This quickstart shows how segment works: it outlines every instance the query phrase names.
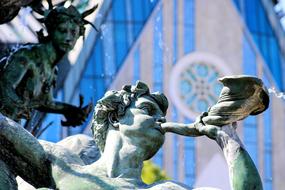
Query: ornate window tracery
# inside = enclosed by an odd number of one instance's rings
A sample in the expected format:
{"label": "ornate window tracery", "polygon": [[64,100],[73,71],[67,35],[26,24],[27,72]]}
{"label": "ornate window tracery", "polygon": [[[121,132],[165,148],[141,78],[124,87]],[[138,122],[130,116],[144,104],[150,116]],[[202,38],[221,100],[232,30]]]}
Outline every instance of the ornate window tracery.
{"label": "ornate window tracery", "polygon": [[187,55],[179,60],[177,64],[175,65],[171,74],[170,85],[170,95],[171,99],[181,112],[183,114],[187,117],[193,119],[202,112],[207,111],[209,107],[217,102],[222,86],[222,85],[217,79],[225,75],[231,73],[225,68],[226,66],[221,59],[214,55],[206,53],[195,52]]}

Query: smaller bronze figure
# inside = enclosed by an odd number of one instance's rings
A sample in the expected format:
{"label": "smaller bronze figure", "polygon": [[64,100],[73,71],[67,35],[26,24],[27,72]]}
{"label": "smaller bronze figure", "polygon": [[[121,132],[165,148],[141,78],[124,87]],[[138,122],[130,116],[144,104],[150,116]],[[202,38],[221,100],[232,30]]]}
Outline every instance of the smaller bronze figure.
{"label": "smaller bronze figure", "polygon": [[31,115],[31,111],[35,109],[43,112],[63,114],[67,120],[62,122],[62,126],[77,126],[82,124],[86,119],[92,108],[92,102],[84,107],[79,107],[61,102],[53,101],[53,89],[55,86],[57,74],[57,65],[62,57],[73,48],[78,38],[84,34],[85,29],[84,25],[90,22],[83,19],[95,10],[97,6],[81,14],[78,11],[73,5],[66,8],[62,6],[55,7],[50,7],[47,16],[44,17],[43,22],[45,25],[49,36],[45,36],[38,32],[40,44],[36,44],[23,46],[13,52],[6,58],[1,61],[4,65],[1,72],[0,79],[0,112],[6,116],[16,121],[22,118],[29,119]]}

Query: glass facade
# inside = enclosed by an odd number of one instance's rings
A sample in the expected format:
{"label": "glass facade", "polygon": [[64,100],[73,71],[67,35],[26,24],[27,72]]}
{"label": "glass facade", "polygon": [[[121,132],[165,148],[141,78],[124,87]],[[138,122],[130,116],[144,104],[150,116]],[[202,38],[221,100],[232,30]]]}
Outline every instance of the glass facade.
{"label": "glass facade", "polygon": [[[40,135],[39,139],[43,139],[52,142],[56,142],[60,140],[61,140],[61,131],[62,127],[61,126],[61,122],[62,116],[58,114],[47,114],[47,115],[43,123],[42,124],[41,130],[48,126],[50,126]],[[61,89],[57,94],[55,100],[58,101],[63,101],[64,95],[63,91]]]}
{"label": "glass facade", "polygon": [[[184,140],[184,156],[185,154],[184,163],[184,183],[193,188],[195,182],[196,176],[196,163],[195,144],[195,139],[192,137],[185,137]],[[189,118],[185,118],[184,121],[184,123],[193,123],[193,121],[188,119]]]}
{"label": "glass facade", "polygon": [[133,79],[133,83],[134,83],[138,80],[140,79],[140,63],[141,65],[140,56],[140,46],[138,46],[135,51],[134,55],[133,56],[134,63],[133,76],[134,74]]}
{"label": "glass facade", "polygon": [[[173,178],[174,180],[178,180],[179,168],[179,148],[178,135],[174,134],[173,135]],[[172,107],[172,113],[171,111],[172,115],[171,120],[174,122],[178,122],[178,113],[177,109],[173,106]]]}
{"label": "glass facade", "polygon": [[163,49],[164,43],[163,34],[164,36],[163,29],[163,21],[162,8],[161,3],[158,11],[156,14],[153,24],[153,29],[154,27],[153,34],[153,48],[154,52],[153,55],[153,90],[156,91],[162,92],[163,90]]}
{"label": "glass facade", "polygon": [[250,116],[246,118],[243,123],[243,124],[244,144],[246,148],[246,149],[250,155],[256,166],[257,168],[258,166],[258,145],[257,122],[257,118],[254,116]]}
{"label": "glass facade", "polygon": [[178,10],[177,1],[179,0],[173,0],[173,47],[172,45],[173,49],[173,59],[172,59],[174,64],[175,64],[177,60],[178,48],[178,30],[177,32],[178,28],[178,12],[177,8]]}
{"label": "glass facade", "polygon": [[[247,150],[254,162],[257,167],[258,165],[258,135],[257,118],[252,116],[246,118],[243,122],[244,143]],[[251,45],[248,41],[247,37],[243,37],[243,73],[247,75],[251,75],[255,76],[257,75],[257,71],[256,56],[254,51]]]}
{"label": "glass facade", "polygon": [[195,42],[194,40],[195,38],[194,22],[195,20],[194,15],[195,17],[195,8],[194,10],[195,1],[193,0],[184,0],[184,10],[183,19],[184,17],[183,23],[184,27],[183,25],[184,46],[183,48],[184,50],[184,54],[187,54],[193,51]]}
{"label": "glass facade", "polygon": [[[176,180],[178,180],[180,171],[179,168],[184,166],[184,183],[193,188],[195,181],[195,142],[194,138],[184,138],[184,162],[181,167],[178,159],[180,154],[179,149],[180,143],[179,145],[179,140],[177,135],[173,135],[173,177]],[[195,39],[194,41],[195,35],[194,29],[195,1],[193,0],[183,0],[183,42],[183,54],[185,55],[191,53],[194,49]],[[172,48],[173,52],[172,53],[173,57],[172,60],[174,65],[179,60],[178,53],[178,28],[179,24],[178,17],[179,12],[178,9],[178,0],[173,0],[173,44]],[[179,112],[175,106],[172,106],[172,121],[179,121],[178,116]],[[186,118],[183,120],[186,122],[191,122]],[[186,89],[180,89],[183,91]]]}
{"label": "glass facade", "polygon": [[[177,11],[178,13],[177,7],[178,9],[177,2],[179,0],[173,0],[173,43],[172,47],[173,49],[173,53],[172,51],[173,56],[172,60],[173,64],[175,64],[177,60],[177,53],[178,45],[177,38],[178,18]],[[179,148],[178,135],[174,134],[173,137],[173,178],[174,180],[178,180],[179,168]],[[178,122],[178,112],[175,106],[172,106],[171,112],[172,116],[171,118],[173,122]]]}
{"label": "glass facade", "polygon": [[[264,133],[264,137],[263,135],[264,140],[263,144],[264,148],[263,156],[264,158],[264,162],[263,166],[264,168],[264,172],[263,179],[264,189],[268,190],[272,190],[273,189],[272,184],[273,177],[272,174],[272,163],[273,165],[272,158],[272,118],[272,106],[269,106],[267,110],[263,113],[263,123],[264,129],[263,127]],[[269,77],[265,75],[264,76],[263,78],[262,78],[266,86],[267,84],[267,87],[270,83],[269,82]]]}
{"label": "glass facade", "polygon": [[[183,25],[184,47],[183,46],[184,55],[188,54],[194,51],[195,41],[194,42],[195,34],[194,25],[195,17],[194,19],[195,11],[195,1],[193,0],[183,0],[184,4]],[[195,154],[195,139],[193,138],[188,137],[184,138],[184,156],[185,154],[184,163],[184,183],[193,188],[195,182],[196,172],[195,161],[196,163]],[[194,122],[185,117],[184,122],[187,123],[191,123]]]}
{"label": "glass facade", "polygon": [[282,45],[278,43],[277,38],[268,19],[268,17],[262,4],[261,0],[233,0],[244,19],[247,26],[251,34],[265,61],[273,75],[274,79],[280,90],[284,90],[284,80],[285,76],[284,67],[285,59],[282,55],[280,46]]}
{"label": "glass facade", "polygon": [[[163,92],[163,42],[164,44],[163,37],[164,33],[163,32],[163,21],[162,8],[162,4],[160,4],[158,8],[158,12],[156,14],[152,24],[154,29],[153,32],[153,51],[154,49],[153,58],[153,67],[152,71],[153,81],[153,91]],[[161,148],[152,159],[156,165],[157,165],[162,168],[163,166],[163,148]]]}
{"label": "glass facade", "polygon": [[[100,38],[96,39],[94,47],[86,64],[86,68],[82,76],[79,86],[81,95],[82,93],[87,101],[92,99],[95,104],[98,99],[102,97],[116,75],[133,43],[134,43],[150,14],[157,3],[157,0],[149,1],[123,0],[113,0],[110,9],[108,10],[106,18],[101,27],[101,34],[99,34]],[[135,75],[134,81],[139,79],[139,64],[140,57],[138,48],[134,56],[135,66]],[[81,130],[82,132],[86,126],[83,126]]]}
{"label": "glass facade", "polygon": [[[234,0],[234,2],[241,13],[249,30],[253,37],[254,41],[263,57],[279,89],[284,91],[284,67],[285,61],[284,56],[282,56],[280,45],[278,42],[272,27],[269,22],[268,17],[262,4],[261,0],[254,0],[250,1],[242,0]],[[272,157],[272,107],[270,106],[263,114],[263,137],[264,141],[263,144],[264,148],[263,157],[263,166],[264,170],[263,179],[264,189],[269,190],[273,189]],[[258,156],[257,148],[258,134],[257,119],[253,117],[250,117],[244,120],[244,143],[249,153],[257,166],[258,166]],[[243,39],[243,66],[245,74],[256,75],[256,56],[251,46],[246,38]],[[268,73],[264,70],[263,80],[266,86],[270,87],[272,85],[269,81]]]}

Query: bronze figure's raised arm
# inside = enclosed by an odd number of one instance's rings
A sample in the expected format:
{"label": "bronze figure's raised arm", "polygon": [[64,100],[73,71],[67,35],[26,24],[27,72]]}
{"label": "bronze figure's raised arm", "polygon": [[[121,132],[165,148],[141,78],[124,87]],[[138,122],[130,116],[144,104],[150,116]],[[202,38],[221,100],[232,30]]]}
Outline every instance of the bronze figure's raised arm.
{"label": "bronze figure's raised arm", "polygon": [[194,136],[205,135],[211,139],[215,140],[222,150],[228,165],[231,185],[233,190],[241,190],[246,189],[259,190],[263,189],[261,179],[257,169],[252,160],[238,136],[236,130],[237,124],[236,122],[245,118],[250,115],[256,115],[261,113],[267,109],[269,105],[269,97],[267,89],[261,80],[253,76],[241,75],[234,76],[229,76],[219,79],[224,85],[217,103],[199,117],[196,122],[192,124],[170,123],[165,123],[161,125],[165,132],[172,132],[186,136]]}

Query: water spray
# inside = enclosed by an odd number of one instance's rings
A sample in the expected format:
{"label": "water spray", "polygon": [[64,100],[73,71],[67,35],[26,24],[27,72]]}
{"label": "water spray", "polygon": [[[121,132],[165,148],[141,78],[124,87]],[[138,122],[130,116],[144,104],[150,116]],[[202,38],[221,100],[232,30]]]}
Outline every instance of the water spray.
{"label": "water spray", "polygon": [[281,98],[285,100],[285,93],[283,92],[277,92],[274,87],[270,87],[272,88],[268,88],[268,92],[271,94],[274,94],[277,98]]}

